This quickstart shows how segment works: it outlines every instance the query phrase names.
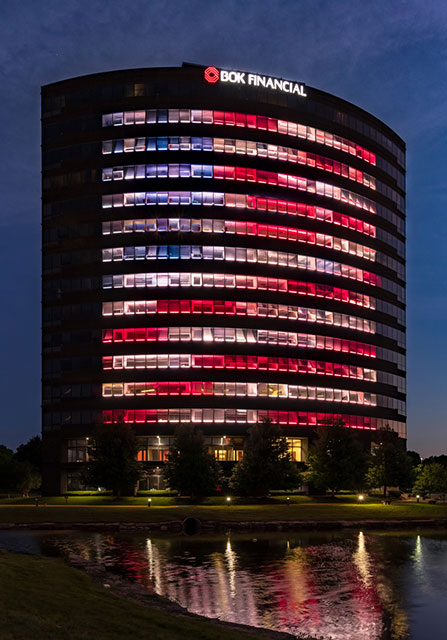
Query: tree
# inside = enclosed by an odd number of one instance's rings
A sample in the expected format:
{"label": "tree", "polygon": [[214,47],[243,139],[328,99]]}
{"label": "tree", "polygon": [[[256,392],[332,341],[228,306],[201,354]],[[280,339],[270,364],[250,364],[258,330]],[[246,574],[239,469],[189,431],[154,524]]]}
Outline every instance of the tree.
{"label": "tree", "polygon": [[40,436],[35,436],[29,440],[26,444],[19,445],[16,451],[15,456],[16,459],[21,462],[28,462],[40,472],[42,471],[42,442]]}
{"label": "tree", "polygon": [[218,462],[208,451],[204,441],[203,432],[190,425],[182,425],[176,429],[175,438],[168,455],[168,459],[163,469],[163,476],[168,486],[181,494],[193,497],[207,495],[214,492],[222,479],[222,473]]}
{"label": "tree", "polygon": [[406,454],[404,441],[400,439],[397,433],[387,427],[378,431],[379,441],[372,449],[371,462],[367,474],[367,480],[368,486],[372,488],[383,487],[383,494],[386,498],[388,487],[392,486],[403,487],[408,487],[413,485],[415,472],[412,463],[412,459]]}
{"label": "tree", "polygon": [[38,488],[41,483],[41,476],[39,471],[30,463],[26,461],[20,461],[12,451],[3,445],[0,445],[0,490],[9,493],[19,491],[23,495],[28,496],[30,490]]}
{"label": "tree", "polygon": [[341,489],[352,490],[360,490],[364,485],[364,481],[367,468],[367,456],[364,448],[352,430],[343,426],[341,421],[326,423],[317,428],[317,437],[312,446],[309,459],[310,465],[310,478],[315,487],[324,491],[330,490],[333,494]]}
{"label": "tree", "polygon": [[4,445],[0,445],[0,491],[6,492],[8,493],[15,490],[14,484],[14,480],[13,467],[14,466],[13,451],[8,448]]}
{"label": "tree", "polygon": [[282,436],[279,426],[267,419],[249,428],[244,445],[243,459],[234,468],[230,484],[233,490],[239,495],[266,496],[271,489],[289,489],[298,487],[300,483],[300,476],[297,464],[292,459],[288,451],[288,444],[286,438]]}
{"label": "tree", "polygon": [[426,494],[438,493],[443,494],[447,493],[447,468],[439,463],[431,463],[423,466],[417,477],[416,481],[413,488],[413,492],[417,493]]}
{"label": "tree", "polygon": [[124,494],[131,494],[140,477],[141,471],[137,458],[138,447],[134,431],[130,426],[121,422],[110,424],[102,424],[97,427],[89,451],[89,459],[83,474],[83,480],[87,486],[101,486],[111,490],[113,494],[119,497]]}
{"label": "tree", "polygon": [[407,450],[407,456],[411,457],[413,467],[417,468],[420,464],[421,466],[422,460],[420,455],[418,452],[410,450]]}
{"label": "tree", "polygon": [[41,474],[37,468],[29,462],[13,460],[11,471],[14,489],[20,492],[24,496],[29,496],[29,492],[33,489],[37,489],[40,487],[42,480]]}
{"label": "tree", "polygon": [[424,466],[426,464],[437,463],[447,468],[447,456],[446,454],[442,454],[438,456],[432,456],[424,459],[423,462]]}

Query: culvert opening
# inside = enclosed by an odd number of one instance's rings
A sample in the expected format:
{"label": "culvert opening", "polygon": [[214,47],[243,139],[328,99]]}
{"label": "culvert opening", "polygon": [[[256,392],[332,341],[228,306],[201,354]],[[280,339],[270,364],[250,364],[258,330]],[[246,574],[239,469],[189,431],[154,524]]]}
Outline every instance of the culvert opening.
{"label": "culvert opening", "polygon": [[183,520],[182,525],[182,532],[187,535],[193,535],[197,534],[200,530],[201,524],[199,520],[193,517],[188,517]]}

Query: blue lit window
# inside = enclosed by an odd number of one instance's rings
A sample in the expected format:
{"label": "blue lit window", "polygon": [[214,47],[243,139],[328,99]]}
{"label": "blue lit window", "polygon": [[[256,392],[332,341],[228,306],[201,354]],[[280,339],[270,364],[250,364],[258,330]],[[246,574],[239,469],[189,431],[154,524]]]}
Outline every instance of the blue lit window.
{"label": "blue lit window", "polygon": [[135,259],[138,260],[144,260],[146,256],[146,247],[144,246],[136,246],[135,249]]}
{"label": "blue lit window", "polygon": [[157,119],[157,110],[153,109],[149,110],[147,110],[146,115],[146,122],[152,124],[156,123]]}
{"label": "blue lit window", "polygon": [[168,194],[167,192],[165,193],[158,193],[157,196],[157,204],[163,205],[167,205],[168,203]]}
{"label": "blue lit window", "polygon": [[146,147],[147,151],[155,151],[156,149],[156,144],[157,138],[153,137],[151,137],[147,139],[147,145]]}
{"label": "blue lit window", "polygon": [[163,151],[169,150],[168,149],[169,145],[168,141],[168,137],[160,137],[158,138],[157,139],[157,149]]}

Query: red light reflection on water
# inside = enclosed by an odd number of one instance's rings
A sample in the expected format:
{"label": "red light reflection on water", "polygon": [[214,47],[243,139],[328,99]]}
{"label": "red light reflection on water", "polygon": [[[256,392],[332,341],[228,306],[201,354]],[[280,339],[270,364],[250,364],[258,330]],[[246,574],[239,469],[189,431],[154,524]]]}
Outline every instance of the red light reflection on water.
{"label": "red light reflection on water", "polygon": [[228,621],[337,640],[381,640],[385,626],[393,628],[393,639],[407,638],[408,627],[406,617],[383,570],[380,556],[376,557],[368,549],[368,538],[361,531],[356,538],[335,538],[314,546],[305,546],[297,535],[295,540],[261,538],[257,539],[187,539],[183,538],[141,539],[108,536],[107,543],[94,559],[105,563],[160,595],[177,602],[191,612]]}

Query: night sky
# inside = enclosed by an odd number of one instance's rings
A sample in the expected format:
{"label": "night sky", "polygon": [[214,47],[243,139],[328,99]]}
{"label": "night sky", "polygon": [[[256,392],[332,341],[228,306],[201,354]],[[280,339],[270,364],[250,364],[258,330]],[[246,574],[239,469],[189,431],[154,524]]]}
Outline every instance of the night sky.
{"label": "night sky", "polygon": [[447,396],[446,345],[447,301],[446,297],[447,189],[447,3],[443,0],[368,0],[269,0],[121,0],[52,0],[0,0],[1,138],[1,196],[0,223],[1,261],[1,327],[0,443],[14,447],[40,431],[40,86],[73,76],[117,69],[151,66],[179,66],[184,61],[295,79],[359,105],[392,127],[407,142],[408,288],[408,375],[409,447],[425,456],[447,452],[446,403]]}

